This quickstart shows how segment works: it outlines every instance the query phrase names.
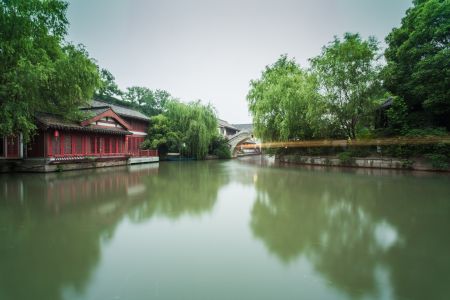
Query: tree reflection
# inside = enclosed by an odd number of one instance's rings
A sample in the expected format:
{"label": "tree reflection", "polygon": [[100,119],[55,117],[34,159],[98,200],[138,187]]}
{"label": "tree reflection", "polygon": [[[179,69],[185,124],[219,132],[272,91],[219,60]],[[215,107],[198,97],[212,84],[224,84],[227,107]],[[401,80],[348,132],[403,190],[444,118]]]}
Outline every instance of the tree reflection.
{"label": "tree reflection", "polygon": [[[387,276],[398,299],[441,299],[450,293],[450,289],[447,284],[450,277],[450,239],[448,233],[450,226],[450,204],[447,198],[450,193],[447,177],[429,179],[425,178],[360,176],[342,173],[310,172],[274,169],[259,169],[256,182],[257,196],[252,212],[251,228],[255,235],[263,241],[269,251],[285,263],[289,263],[301,256],[306,257],[325,278],[334,286],[344,291],[352,298],[359,298],[365,295],[379,296],[379,292],[386,287],[380,286],[381,276]],[[379,270],[388,270],[388,275],[384,274]],[[430,199],[424,199],[424,195],[429,195]]]}
{"label": "tree reflection", "polygon": [[136,221],[144,221],[154,216],[165,217],[172,219],[176,219],[184,215],[198,216],[212,210],[216,202],[219,189],[229,182],[229,177],[221,162],[187,162],[185,163],[164,163],[160,165],[158,176],[147,177],[145,182],[147,193],[147,201],[141,206],[131,212],[130,217]]}
{"label": "tree reflection", "polygon": [[83,293],[91,275],[101,256],[101,243],[107,241],[126,211],[136,204],[135,199],[126,192],[134,186],[147,174],[154,172],[154,170],[146,170],[138,172],[131,172],[125,167],[114,172],[94,171],[44,175],[29,175],[1,176],[0,187],[1,202],[0,207],[0,299],[41,299],[52,300],[62,299],[63,291],[68,288],[72,289],[77,293]]}
{"label": "tree reflection", "polygon": [[126,217],[134,221],[142,222],[154,217],[178,218],[184,215],[198,216],[209,211],[214,207],[220,187],[229,181],[221,163],[214,162],[194,163],[170,163],[158,165],[100,169],[91,171],[73,172],[46,175],[26,174],[0,177],[0,299],[37,299],[56,300],[63,299],[64,293],[71,292],[83,294],[102,255],[102,245],[111,239],[119,223]]}

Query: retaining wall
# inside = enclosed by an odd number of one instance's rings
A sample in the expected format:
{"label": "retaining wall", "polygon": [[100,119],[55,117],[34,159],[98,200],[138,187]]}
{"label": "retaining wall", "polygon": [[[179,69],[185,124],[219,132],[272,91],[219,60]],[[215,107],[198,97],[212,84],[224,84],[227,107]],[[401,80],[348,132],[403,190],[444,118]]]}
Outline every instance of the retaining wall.
{"label": "retaining wall", "polygon": [[409,160],[390,157],[371,157],[361,158],[355,157],[346,162],[341,161],[338,157],[332,156],[316,156],[284,155],[275,156],[277,161],[284,163],[288,163],[309,165],[330,166],[338,166],[362,168],[385,169],[400,169],[409,170],[432,171],[450,171],[450,169],[444,170],[436,170],[432,165],[421,158],[407,159]]}

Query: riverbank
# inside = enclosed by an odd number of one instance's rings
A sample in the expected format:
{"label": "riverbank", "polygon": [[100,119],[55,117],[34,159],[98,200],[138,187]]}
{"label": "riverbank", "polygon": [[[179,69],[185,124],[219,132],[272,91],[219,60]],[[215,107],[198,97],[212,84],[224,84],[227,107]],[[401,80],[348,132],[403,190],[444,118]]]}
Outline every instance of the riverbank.
{"label": "riverbank", "polygon": [[44,158],[26,159],[16,159],[0,160],[0,173],[45,173],[67,171],[112,167],[159,162],[159,157],[156,156],[152,157],[81,157],[77,159],[63,160],[56,160]]}
{"label": "riverbank", "polygon": [[303,155],[292,154],[288,155],[276,155],[275,159],[281,163],[285,163],[305,165],[325,166],[342,167],[367,168],[378,169],[413,170],[417,171],[450,172],[450,168],[442,169],[435,168],[431,163],[422,158],[416,158],[404,159],[392,157],[347,157],[344,159],[337,156],[309,156]]}

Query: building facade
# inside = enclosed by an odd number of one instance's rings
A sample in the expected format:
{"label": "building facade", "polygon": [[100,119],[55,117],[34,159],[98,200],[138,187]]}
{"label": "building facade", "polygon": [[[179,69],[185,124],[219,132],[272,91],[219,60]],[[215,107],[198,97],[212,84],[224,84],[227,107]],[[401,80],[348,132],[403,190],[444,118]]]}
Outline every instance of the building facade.
{"label": "building facade", "polygon": [[[57,115],[44,113],[38,113],[35,117],[37,128],[37,132],[27,144],[23,144],[23,139],[20,134],[1,138],[0,159],[7,160],[41,161],[43,165],[62,163],[72,164],[102,161],[104,166],[109,165],[104,161],[112,161],[115,165],[137,162],[153,161],[156,159],[142,159],[147,158],[158,157],[157,151],[147,150],[142,150],[141,145],[146,137],[149,125],[149,118],[141,113],[131,109],[94,100],[89,107],[81,108],[86,114],[86,119],[80,122],[68,121]],[[78,166],[70,166],[72,170]],[[93,167],[99,165],[94,163]],[[18,165],[27,165],[23,163]]]}
{"label": "building facade", "polygon": [[228,138],[238,133],[239,131],[239,129],[235,127],[226,121],[221,119],[218,119],[218,128],[219,134],[220,134],[225,137]]}

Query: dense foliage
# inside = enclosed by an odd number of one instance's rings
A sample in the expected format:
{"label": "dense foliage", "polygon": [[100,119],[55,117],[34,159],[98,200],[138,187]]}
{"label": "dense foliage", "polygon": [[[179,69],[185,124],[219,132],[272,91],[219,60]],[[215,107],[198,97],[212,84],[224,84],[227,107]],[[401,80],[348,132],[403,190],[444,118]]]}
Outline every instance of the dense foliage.
{"label": "dense foliage", "polygon": [[221,159],[227,159],[231,158],[231,153],[228,141],[224,136],[218,134],[214,135],[213,135],[209,148],[209,154],[216,156]]}
{"label": "dense foliage", "polygon": [[187,104],[174,100],[170,100],[166,105],[166,111],[162,114],[152,117],[149,132],[149,139],[145,142],[144,147],[158,149],[163,155],[169,152],[176,152],[180,153],[184,156],[199,159],[204,159],[208,153],[211,143],[217,134],[217,120],[215,111],[211,105],[203,105],[200,101],[192,102]]}
{"label": "dense foliage", "polygon": [[97,67],[82,47],[69,44],[64,41],[67,30],[68,22],[66,16],[67,3],[59,0],[16,0],[12,1],[0,0],[0,120],[0,135],[7,135],[21,132],[27,140],[33,133],[36,128],[34,122],[34,114],[38,111],[58,112],[68,117],[75,117],[79,106],[86,104],[91,98],[100,81]]}
{"label": "dense foliage", "polygon": [[378,43],[373,37],[366,40],[362,40],[359,34],[354,34],[346,33],[342,40],[336,38],[327,46],[322,48],[322,53],[311,60],[313,70],[319,79],[320,85],[326,104],[327,112],[330,120],[343,136],[353,139],[357,138],[357,129],[366,126],[370,126],[370,122],[363,122],[372,115],[377,103],[381,96],[381,84],[378,75],[381,67],[377,64],[378,56]]}
{"label": "dense foliage", "polygon": [[137,110],[149,116],[155,116],[164,112],[166,105],[173,97],[166,90],[152,90],[146,87],[134,86],[128,87],[126,91],[122,91],[115,82],[115,78],[107,69],[101,69],[101,85],[95,94],[95,98],[110,103],[129,107]]}
{"label": "dense foliage", "polygon": [[[450,2],[443,0],[416,0],[413,7],[408,10],[400,28],[394,28],[386,39],[388,46],[385,52],[386,66],[382,67],[379,61],[379,45],[373,37],[363,41],[359,34],[346,33],[342,39],[336,38],[323,48],[321,54],[311,60],[311,70],[305,70],[284,54],[273,65],[267,66],[259,79],[251,81],[247,98],[250,112],[253,116],[256,135],[266,141],[279,141],[322,138],[370,138],[376,136],[406,136],[410,137],[447,136],[450,125],[450,54],[449,50],[450,36]],[[277,149],[277,153],[294,153],[310,155],[330,155],[345,151],[341,156],[366,156],[376,152],[403,158],[408,166],[412,157],[425,157],[436,168],[447,168],[450,164],[450,146],[440,143],[431,145],[399,145],[382,147],[340,148]]]}
{"label": "dense foliage", "polygon": [[384,71],[384,82],[387,89],[394,94],[403,98],[409,111],[408,121],[412,127],[435,126],[445,126],[450,130],[450,50],[449,46],[450,40],[450,2],[446,0],[416,0],[413,7],[408,10],[402,21],[400,28],[394,28],[386,39],[388,46],[385,52],[387,65]]}
{"label": "dense foliage", "polygon": [[307,139],[315,137],[321,134],[321,129],[323,108],[323,102],[318,92],[318,83],[315,77],[304,70],[296,63],[294,59],[288,59],[286,55],[282,55],[273,65],[266,67],[260,79],[252,80],[250,84],[251,88],[247,97],[250,110],[253,116],[255,134],[267,141],[275,141],[295,139]]}
{"label": "dense foliage", "polygon": [[253,116],[256,135],[267,141],[281,141],[303,139],[342,137],[355,139],[358,131],[369,125],[377,102],[381,96],[381,86],[378,76],[380,67],[377,63],[377,42],[371,38],[366,41],[362,40],[358,34],[350,34],[346,33],[343,40],[336,38],[327,46],[323,48],[321,55],[312,59],[312,71],[304,70],[293,59],[289,59],[284,55],[279,58],[277,62],[265,69],[260,79],[251,81],[251,87],[247,97],[250,110]]}

